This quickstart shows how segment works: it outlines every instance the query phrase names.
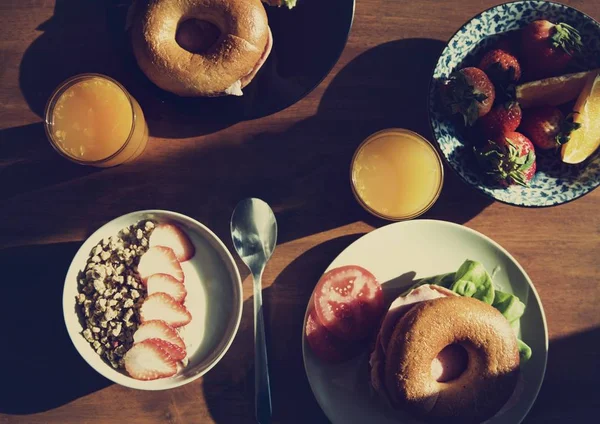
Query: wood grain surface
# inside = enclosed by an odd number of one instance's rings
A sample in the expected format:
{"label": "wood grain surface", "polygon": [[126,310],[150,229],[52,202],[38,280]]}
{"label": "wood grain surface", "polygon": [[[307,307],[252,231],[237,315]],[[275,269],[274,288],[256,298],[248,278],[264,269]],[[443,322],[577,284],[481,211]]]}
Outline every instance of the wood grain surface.
{"label": "wood grain surface", "polygon": [[[104,170],[75,166],[56,155],[46,141],[40,115],[60,70],[71,73],[118,67],[101,0],[51,0],[1,0],[0,5],[0,263],[2,335],[0,340],[0,423],[252,423],[253,419],[253,354],[251,282],[243,266],[245,304],[242,324],[232,347],[224,359],[203,378],[187,386],[164,392],[138,391],[115,385],[98,375],[80,358],[69,340],[62,320],[61,299],[64,275],[72,257],[85,237],[108,220],[131,211],[150,208],[168,209],[187,214],[206,224],[232,248],[228,231],[230,213],[238,200],[247,196],[261,197],[273,205],[279,224],[281,240],[264,276],[264,296],[268,333],[275,423],[319,423],[328,422],[312,395],[302,365],[300,334],[306,303],[320,274],[336,255],[359,236],[387,223],[371,218],[352,198],[348,177],[349,158],[362,139],[373,131],[393,126],[410,128],[431,138],[427,122],[426,97],[430,70],[448,39],[466,21],[485,8],[501,2],[490,0],[357,0],[354,25],[346,49],[332,72],[310,95],[284,111],[266,118],[215,128],[194,122],[178,122],[146,110],[152,137],[142,157],[132,164]],[[546,380],[526,423],[588,423],[600,416],[598,383],[600,379],[600,189],[570,204],[544,209],[522,209],[487,200],[448,171],[442,196],[425,218],[443,219],[468,226],[494,239],[514,255],[531,277],[541,297],[547,316],[551,342]],[[600,19],[599,0],[574,0],[564,2]],[[144,93],[132,91],[144,108]]]}

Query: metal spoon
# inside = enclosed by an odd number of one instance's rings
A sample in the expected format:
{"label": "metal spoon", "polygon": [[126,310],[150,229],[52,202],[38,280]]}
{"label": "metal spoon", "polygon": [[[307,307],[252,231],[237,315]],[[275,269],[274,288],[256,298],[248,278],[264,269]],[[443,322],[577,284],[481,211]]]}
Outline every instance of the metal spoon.
{"label": "metal spoon", "polygon": [[250,270],[253,276],[254,324],[255,348],[255,398],[256,418],[259,424],[267,424],[271,422],[272,408],[265,334],[262,304],[261,278],[266,264],[270,258],[276,245],[277,237],[277,223],[273,212],[267,203],[259,199],[253,198],[247,198],[238,203],[231,217],[231,233],[234,246],[238,254]]}

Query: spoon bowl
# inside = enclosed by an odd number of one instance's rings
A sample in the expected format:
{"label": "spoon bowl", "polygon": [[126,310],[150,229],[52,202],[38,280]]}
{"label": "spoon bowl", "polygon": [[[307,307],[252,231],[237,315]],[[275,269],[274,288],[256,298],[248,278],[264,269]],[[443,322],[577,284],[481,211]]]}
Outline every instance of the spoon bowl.
{"label": "spoon bowl", "polygon": [[277,223],[273,212],[267,203],[259,199],[253,198],[248,198],[239,202],[232,215],[231,222],[231,233],[234,246],[238,254],[254,275],[259,273],[262,274],[262,270],[273,253],[277,240]]}

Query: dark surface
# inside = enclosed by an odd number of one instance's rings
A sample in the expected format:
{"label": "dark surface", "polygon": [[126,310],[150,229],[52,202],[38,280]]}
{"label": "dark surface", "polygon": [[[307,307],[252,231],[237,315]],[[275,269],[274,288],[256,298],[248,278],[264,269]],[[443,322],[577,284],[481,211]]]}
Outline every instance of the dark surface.
{"label": "dark surface", "polygon": [[[62,423],[254,423],[253,401],[252,286],[246,268],[238,261],[244,282],[244,310],[241,328],[231,349],[214,370],[194,383],[168,391],[152,392],[129,389],[104,380],[77,355],[63,326],[61,298],[64,276],[77,247],[92,232],[111,219],[139,209],[160,208],[182,212],[206,224],[232,249],[228,223],[234,206],[242,197],[259,196],[271,203],[279,223],[280,240],[263,278],[274,407],[274,423],[327,423],[307,384],[300,349],[303,315],[312,289],[329,262],[358,236],[388,223],[370,216],[352,197],[348,168],[354,150],[368,134],[395,125],[411,129],[432,140],[427,119],[427,95],[431,70],[446,41],[468,18],[501,0],[419,1],[359,0],[350,39],[338,65],[312,93],[279,113],[259,119],[237,121],[230,116],[205,116],[183,106],[186,102],[163,103],[160,92],[139,71],[117,26],[125,11],[109,1],[76,0],[6,0],[0,3],[0,237],[0,257],[3,306],[0,310],[8,337],[0,346],[3,374],[0,378],[0,422],[32,424]],[[560,207],[538,210],[515,208],[486,199],[446,170],[443,194],[425,217],[461,223],[492,238],[510,252],[531,277],[544,305],[551,340],[547,379],[526,423],[594,422],[600,414],[595,385],[600,379],[598,357],[600,246],[600,191]],[[104,72],[123,82],[143,106],[152,134],[145,153],[134,163],[102,170],[73,165],[54,153],[45,139],[40,117],[49,93],[67,76],[89,71]],[[569,2],[596,18],[600,15],[600,2],[581,0]],[[299,23],[307,33],[315,30],[314,17]],[[329,31],[319,42],[328,44]]]}
{"label": "dark surface", "polygon": [[73,345],[65,328],[62,307],[62,286],[54,282],[64,280],[69,265],[79,246],[78,242],[32,246],[0,250],[0,267],[3,271],[3,285],[2,306],[0,310],[0,322],[5,322],[2,348],[0,352],[0,363],[4,364],[0,386],[0,413],[17,414],[29,414],[51,409],[109,386],[111,382],[98,374],[80,356]]}
{"label": "dark surface", "polygon": [[[211,98],[181,98],[158,88],[140,70],[133,56],[126,24],[130,1],[122,0],[95,2],[88,0],[58,0],[52,18],[38,27],[45,32],[27,49],[20,70],[20,86],[31,109],[42,117],[46,101],[56,86],[69,77],[83,72],[94,72],[108,75],[120,81],[138,101],[149,120],[152,135],[169,138],[189,137],[213,132],[241,121],[268,116],[297,102],[318,85],[334,66],[345,46],[354,16],[354,0],[329,0],[325,2],[305,0],[303,6],[291,11],[286,8],[266,7],[274,42],[271,54],[253,81],[244,89],[242,97],[230,96]],[[40,75],[40,68],[48,70]]]}

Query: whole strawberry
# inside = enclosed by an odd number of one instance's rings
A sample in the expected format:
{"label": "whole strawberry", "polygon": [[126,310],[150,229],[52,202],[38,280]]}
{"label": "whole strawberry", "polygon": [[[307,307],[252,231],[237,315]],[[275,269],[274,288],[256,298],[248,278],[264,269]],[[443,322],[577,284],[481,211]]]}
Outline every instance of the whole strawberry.
{"label": "whole strawberry", "polygon": [[521,35],[522,53],[521,57],[524,62],[528,76],[531,78],[541,78],[558,75],[563,72],[570,62],[575,54],[580,54],[583,46],[580,34],[576,29],[565,23],[554,24],[547,20],[535,20],[523,29]]}
{"label": "whole strawberry", "polygon": [[490,111],[495,100],[495,89],[493,84],[485,73],[480,69],[473,67],[468,67],[452,73],[449,79],[445,81],[442,87],[442,100],[444,104],[449,110],[451,114],[458,114],[462,115],[466,126],[473,126],[477,119],[485,115]]}
{"label": "whole strawberry", "polygon": [[481,60],[478,67],[484,71],[494,83],[505,83],[510,82],[514,83],[520,80],[522,72],[521,71],[521,66],[516,56],[506,50],[500,49],[493,49],[486,53]]}
{"label": "whole strawberry", "polygon": [[536,157],[534,147],[531,141],[521,133],[515,132],[509,132],[489,141],[480,151],[476,151],[477,156],[489,175],[502,186],[506,187],[513,184],[518,184],[526,187],[534,175],[536,170]]}
{"label": "whole strawberry", "polygon": [[503,104],[499,104],[493,107],[491,111],[480,119],[478,123],[478,126],[482,133],[489,138],[491,138],[504,133],[516,131],[521,123],[522,117],[522,110],[517,102],[510,102]]}
{"label": "whole strawberry", "polygon": [[521,126],[521,131],[530,138],[536,148],[547,150],[555,148],[569,141],[572,132],[580,128],[581,124],[574,122],[572,113],[566,117],[558,108],[550,106],[546,106],[527,110],[523,118]]}

